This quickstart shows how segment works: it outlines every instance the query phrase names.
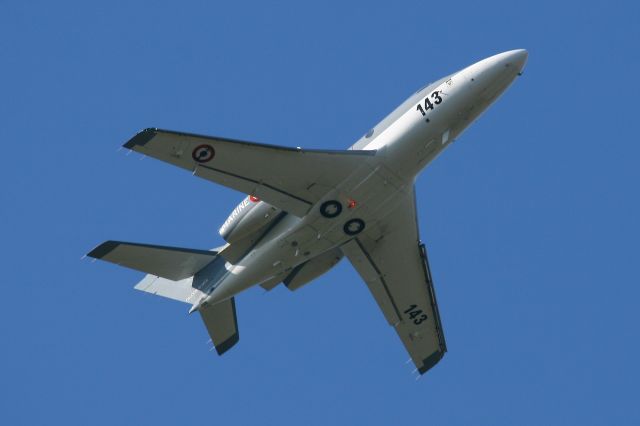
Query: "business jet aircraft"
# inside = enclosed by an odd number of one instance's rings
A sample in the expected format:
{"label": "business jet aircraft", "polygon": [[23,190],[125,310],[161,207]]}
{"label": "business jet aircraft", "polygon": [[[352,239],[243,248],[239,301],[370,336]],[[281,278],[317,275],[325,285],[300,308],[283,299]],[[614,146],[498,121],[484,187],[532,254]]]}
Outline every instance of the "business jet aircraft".
{"label": "business jet aircraft", "polygon": [[394,327],[421,375],[443,358],[446,346],[425,247],[419,240],[415,201],[414,182],[418,173],[444,150],[486,109],[499,97],[522,71],[528,56],[526,50],[513,50],[489,57],[426,86],[415,93],[347,150],[312,150],[276,146],[148,128],[135,135],[124,147],[191,171],[194,175],[248,194],[232,212],[219,231],[228,244],[212,251],[108,241],[95,248],[87,255],[148,273],[134,288],[190,304],[190,312],[199,312],[219,355],[225,352],[239,341],[234,296],[257,283],[269,291],[281,282],[292,291],[298,289],[330,269],[346,256],[366,283],[390,325]]}

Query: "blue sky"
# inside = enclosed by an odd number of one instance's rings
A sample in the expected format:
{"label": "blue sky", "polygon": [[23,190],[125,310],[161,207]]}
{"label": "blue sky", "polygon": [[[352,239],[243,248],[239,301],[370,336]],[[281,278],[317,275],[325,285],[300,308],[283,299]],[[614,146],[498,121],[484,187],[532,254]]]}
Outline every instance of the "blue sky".
{"label": "blue sky", "polygon": [[[368,2],[139,2],[0,2],[0,136],[5,150],[0,157],[0,220],[4,280],[0,314],[0,420],[4,424],[311,424],[489,424],[640,424],[638,397],[640,342],[638,327],[639,155],[637,125],[640,9],[635,2]],[[531,55],[524,76],[417,180],[421,235],[428,247],[449,352],[435,369],[416,382],[406,353],[356,273],[346,261],[301,291],[250,289],[237,299],[241,343],[222,358],[208,351],[206,331],[197,315],[187,316],[188,306],[133,291],[140,273],[79,258],[107,238],[208,249],[223,243],[216,230],[243,195],[192,177],[188,172],[117,149],[139,129],[150,126],[292,146],[345,149],[415,90],[427,83],[490,55],[515,48],[527,48]]]}

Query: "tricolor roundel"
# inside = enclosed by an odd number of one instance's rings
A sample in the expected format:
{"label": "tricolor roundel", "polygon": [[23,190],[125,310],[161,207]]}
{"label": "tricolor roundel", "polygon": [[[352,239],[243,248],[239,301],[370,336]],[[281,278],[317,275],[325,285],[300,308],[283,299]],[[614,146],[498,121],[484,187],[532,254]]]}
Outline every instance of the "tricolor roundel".
{"label": "tricolor roundel", "polygon": [[192,156],[193,160],[199,163],[205,163],[211,160],[215,156],[215,151],[213,147],[207,144],[203,144],[196,147],[192,152]]}

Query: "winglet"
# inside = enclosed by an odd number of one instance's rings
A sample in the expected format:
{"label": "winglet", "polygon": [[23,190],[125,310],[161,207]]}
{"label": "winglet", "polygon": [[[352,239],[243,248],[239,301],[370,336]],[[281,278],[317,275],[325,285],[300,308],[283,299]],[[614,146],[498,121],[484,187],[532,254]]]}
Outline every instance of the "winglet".
{"label": "winglet", "polygon": [[117,247],[121,243],[117,241],[113,241],[109,240],[97,246],[85,255],[97,259],[102,259]]}
{"label": "winglet", "polygon": [[143,146],[151,140],[157,133],[158,129],[156,128],[147,128],[142,130],[135,135],[128,141],[122,146],[126,148],[132,149],[136,146]]}
{"label": "winglet", "polygon": [[434,366],[442,359],[444,355],[444,351],[438,350],[423,360],[423,365],[417,369],[421,376]]}

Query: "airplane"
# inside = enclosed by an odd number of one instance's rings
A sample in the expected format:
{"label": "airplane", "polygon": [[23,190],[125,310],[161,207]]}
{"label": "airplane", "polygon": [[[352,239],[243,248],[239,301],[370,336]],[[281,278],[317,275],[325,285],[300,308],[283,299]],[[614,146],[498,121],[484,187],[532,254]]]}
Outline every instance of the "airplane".
{"label": "airplane", "polygon": [[203,250],[113,241],[107,241],[93,249],[88,256],[141,271],[148,274],[134,287],[138,290],[191,304],[190,313],[199,312],[218,354],[222,355],[239,341],[235,296],[256,284],[269,291],[281,283],[293,292],[331,269],[345,256],[365,282],[388,322],[395,329],[421,376],[438,363],[447,350],[425,246],[419,239],[414,182],[418,174],[446,148],[507,89],[522,72],[528,57],[527,50],[517,49],[494,55],[429,84],[417,91],[347,150],[306,149],[271,145],[150,128],[141,131],[124,144],[126,148],[188,170],[196,176],[248,194],[233,210],[218,232],[227,244],[215,249]]}

